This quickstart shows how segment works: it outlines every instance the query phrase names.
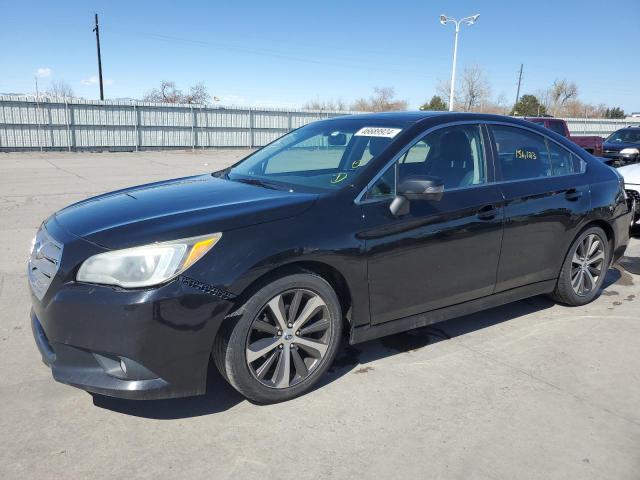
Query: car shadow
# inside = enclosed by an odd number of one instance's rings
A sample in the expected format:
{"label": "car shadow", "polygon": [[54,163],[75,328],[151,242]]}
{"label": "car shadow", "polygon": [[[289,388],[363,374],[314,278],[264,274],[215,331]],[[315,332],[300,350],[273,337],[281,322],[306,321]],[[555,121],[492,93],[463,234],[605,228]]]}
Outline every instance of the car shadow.
{"label": "car shadow", "polygon": [[93,394],[93,403],[97,407],[132,416],[152,419],[167,420],[196,417],[224,412],[246,399],[242,396],[221,377],[213,363],[209,364],[206,394],[199,396],[159,400],[134,400],[122,399]]}
{"label": "car shadow", "polygon": [[[358,368],[358,367],[392,355],[420,349],[426,346],[489,327],[526,315],[544,310],[553,307],[557,303],[545,296],[537,296],[465,316],[459,317],[428,326],[355,345],[344,345],[325,378],[314,388],[320,388],[351,372],[358,374],[370,371],[371,367]],[[630,279],[628,273],[618,268],[610,268],[606,273],[602,288],[601,294],[606,296],[616,285],[627,285]]]}
{"label": "car shadow", "polygon": [[[551,308],[556,303],[544,296],[538,296],[424,327],[355,345],[350,345],[345,341],[328,372],[314,388],[318,389],[351,372],[358,374],[370,371],[371,367],[359,367],[390,356],[420,349],[429,345],[499,324],[519,317]],[[207,382],[207,393],[203,396],[162,400],[129,400],[93,395],[94,406],[123,414],[152,419],[168,420],[195,417],[225,412],[239,403],[247,400],[231,387],[218,373],[215,366],[210,364]],[[628,281],[628,273],[617,268],[610,268],[606,274],[602,294],[606,296],[610,288]]]}

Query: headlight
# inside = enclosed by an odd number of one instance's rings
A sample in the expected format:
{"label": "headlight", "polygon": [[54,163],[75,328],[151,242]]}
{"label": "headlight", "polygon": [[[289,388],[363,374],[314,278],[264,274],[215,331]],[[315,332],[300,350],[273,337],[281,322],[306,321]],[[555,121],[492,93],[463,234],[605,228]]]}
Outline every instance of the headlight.
{"label": "headlight", "polygon": [[637,148],[625,148],[620,151],[620,154],[627,155],[636,155],[640,153],[640,150]]}
{"label": "headlight", "polygon": [[221,232],[203,236],[148,245],[98,254],[91,257],[84,261],[79,270],[76,277],[77,281],[83,282],[121,286],[125,288],[148,287],[162,283],[180,274],[205,255],[221,238]]}

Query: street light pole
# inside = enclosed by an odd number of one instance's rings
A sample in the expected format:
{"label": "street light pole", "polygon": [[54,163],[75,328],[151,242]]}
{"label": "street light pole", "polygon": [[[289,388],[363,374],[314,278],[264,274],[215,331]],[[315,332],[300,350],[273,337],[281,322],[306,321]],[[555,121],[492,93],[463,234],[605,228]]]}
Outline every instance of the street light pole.
{"label": "street light pole", "polygon": [[460,30],[460,26],[464,24],[469,26],[474,24],[481,15],[477,14],[470,17],[465,17],[459,20],[444,15],[440,15],[440,24],[445,25],[452,23],[455,25],[455,30],[452,71],[449,99],[449,111],[453,111],[454,104],[455,84],[456,68],[457,60],[458,38]]}
{"label": "street light pole", "polygon": [[458,40],[459,30],[459,24],[460,23],[456,22],[455,27],[455,34],[454,45],[453,60],[451,80],[450,84],[449,105],[449,111],[453,111],[454,101],[455,79],[456,72],[457,54]]}

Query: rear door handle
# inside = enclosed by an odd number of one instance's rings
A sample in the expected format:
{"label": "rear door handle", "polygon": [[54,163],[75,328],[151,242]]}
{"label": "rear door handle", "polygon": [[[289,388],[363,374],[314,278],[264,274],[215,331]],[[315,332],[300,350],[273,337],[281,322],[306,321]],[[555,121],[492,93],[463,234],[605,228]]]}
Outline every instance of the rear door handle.
{"label": "rear door handle", "polygon": [[498,209],[493,205],[486,205],[479,209],[477,213],[477,217],[481,220],[491,220],[495,218],[498,212]]}
{"label": "rear door handle", "polygon": [[568,190],[565,194],[565,198],[570,201],[575,201],[582,197],[582,192],[574,188]]}

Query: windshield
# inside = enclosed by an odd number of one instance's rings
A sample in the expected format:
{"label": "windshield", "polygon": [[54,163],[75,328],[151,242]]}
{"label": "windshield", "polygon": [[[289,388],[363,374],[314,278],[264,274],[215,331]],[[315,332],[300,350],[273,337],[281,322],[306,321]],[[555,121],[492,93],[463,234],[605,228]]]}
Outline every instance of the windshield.
{"label": "windshield", "polygon": [[341,120],[314,123],[303,127],[284,136],[253,154],[229,170],[226,176],[231,180],[246,181],[267,186],[282,185],[291,188],[298,186],[316,189],[331,190],[340,188],[348,184],[361,173],[362,167],[382,152],[402,129],[396,124],[382,126],[369,124],[364,120],[345,119]]}
{"label": "windshield", "polygon": [[625,143],[640,143],[640,129],[635,130],[619,130],[615,132],[607,138],[606,142]]}

